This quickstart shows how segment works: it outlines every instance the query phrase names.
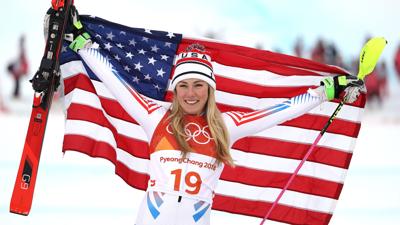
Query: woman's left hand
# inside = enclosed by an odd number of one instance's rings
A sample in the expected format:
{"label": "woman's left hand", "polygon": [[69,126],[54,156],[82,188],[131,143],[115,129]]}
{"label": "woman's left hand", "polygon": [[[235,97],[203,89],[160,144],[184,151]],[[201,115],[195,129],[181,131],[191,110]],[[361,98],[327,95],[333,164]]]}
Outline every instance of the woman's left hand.
{"label": "woman's left hand", "polygon": [[352,79],[354,80],[347,79],[349,83],[348,83],[346,88],[344,90],[344,101],[347,103],[352,103],[356,101],[358,97],[361,93],[366,93],[366,87],[364,81],[359,79]]}

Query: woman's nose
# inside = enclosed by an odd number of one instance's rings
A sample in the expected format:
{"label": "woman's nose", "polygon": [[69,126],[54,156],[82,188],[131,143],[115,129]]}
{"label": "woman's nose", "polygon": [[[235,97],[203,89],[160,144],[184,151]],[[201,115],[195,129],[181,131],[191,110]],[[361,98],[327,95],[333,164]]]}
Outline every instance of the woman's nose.
{"label": "woman's nose", "polygon": [[194,96],[195,92],[194,93],[194,88],[193,87],[189,87],[187,93],[188,96]]}

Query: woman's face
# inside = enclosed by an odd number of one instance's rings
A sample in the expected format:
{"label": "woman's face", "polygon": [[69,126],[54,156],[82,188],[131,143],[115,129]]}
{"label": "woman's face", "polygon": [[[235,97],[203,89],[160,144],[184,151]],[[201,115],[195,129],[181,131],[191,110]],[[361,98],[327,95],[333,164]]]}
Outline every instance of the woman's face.
{"label": "woman's face", "polygon": [[179,82],[176,87],[176,95],[179,105],[181,106],[185,113],[190,114],[198,115],[203,112],[208,99],[208,90],[209,86],[208,83],[200,79],[190,78],[191,79],[186,79]]}

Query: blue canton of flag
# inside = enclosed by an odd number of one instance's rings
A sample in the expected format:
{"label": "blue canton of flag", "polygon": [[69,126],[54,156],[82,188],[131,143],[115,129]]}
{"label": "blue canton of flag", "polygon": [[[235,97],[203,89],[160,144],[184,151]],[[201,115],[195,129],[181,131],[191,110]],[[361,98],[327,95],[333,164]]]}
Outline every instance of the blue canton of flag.
{"label": "blue canton of flag", "polygon": [[[81,16],[80,18],[85,30],[89,33],[93,41],[99,44],[100,51],[113,66],[125,81],[141,94],[154,99],[163,100],[166,92],[177,48],[182,38],[181,34],[146,29],[132,28],[117,24],[98,18],[86,16]],[[71,50],[65,45],[62,51],[61,64],[70,61],[79,59],[79,56]],[[87,66],[86,68],[91,79],[99,80],[94,73],[92,73]]]}

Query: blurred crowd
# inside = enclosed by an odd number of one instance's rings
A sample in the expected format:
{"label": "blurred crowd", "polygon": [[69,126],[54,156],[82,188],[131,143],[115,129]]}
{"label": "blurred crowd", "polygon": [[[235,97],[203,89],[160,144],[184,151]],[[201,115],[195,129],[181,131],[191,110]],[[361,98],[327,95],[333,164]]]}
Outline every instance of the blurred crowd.
{"label": "blurred crowd", "polygon": [[[345,69],[351,73],[356,75],[358,72],[359,61],[358,57],[347,61],[345,61],[339,50],[334,43],[329,43],[319,38],[309,52],[304,52],[304,43],[302,38],[298,38],[295,43],[293,51],[296,56],[310,59],[321,63],[339,66]],[[388,70],[386,61],[384,59],[380,59],[375,69],[365,82],[367,90],[367,101],[370,102],[374,101],[380,106],[383,102],[385,98],[388,94]],[[394,56],[394,62],[395,70],[399,79],[400,79],[400,43]],[[366,41],[370,39],[370,37],[366,37]]]}

